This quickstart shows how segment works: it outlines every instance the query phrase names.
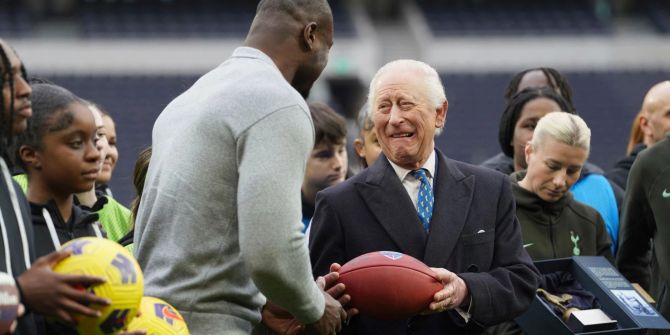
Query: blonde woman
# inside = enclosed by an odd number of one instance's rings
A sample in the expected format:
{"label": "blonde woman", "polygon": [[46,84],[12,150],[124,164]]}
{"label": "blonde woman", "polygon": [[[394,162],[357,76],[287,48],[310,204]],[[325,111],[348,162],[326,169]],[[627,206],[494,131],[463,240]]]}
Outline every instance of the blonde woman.
{"label": "blonde woman", "polygon": [[534,260],[590,255],[605,256],[609,261],[613,260],[610,248],[611,242],[602,218],[596,210],[574,199],[569,189],[577,180],[589,154],[591,133],[585,122],[578,116],[563,112],[552,112],[543,117],[538,123],[531,141],[525,147],[527,170],[513,174],[513,189],[517,205],[517,216],[521,224],[525,249]]}

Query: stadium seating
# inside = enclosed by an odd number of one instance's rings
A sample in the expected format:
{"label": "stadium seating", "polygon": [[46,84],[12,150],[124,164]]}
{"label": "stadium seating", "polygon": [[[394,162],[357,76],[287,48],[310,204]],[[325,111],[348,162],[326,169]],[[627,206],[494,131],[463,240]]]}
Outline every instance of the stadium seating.
{"label": "stadium seating", "polygon": [[507,35],[545,35],[604,34],[610,31],[609,23],[597,18],[591,2],[580,0],[545,0],[541,1],[527,0],[508,0],[504,1],[484,0],[480,1],[462,0],[443,1],[439,0],[416,0],[427,20],[432,32],[437,36]]}
{"label": "stadium seating", "polygon": [[[81,3],[80,23],[82,36],[90,38],[243,38],[246,34],[253,19],[257,2],[251,1],[173,0],[169,1],[146,0],[140,1],[104,1],[88,0]],[[330,1],[334,16],[336,33],[340,37],[347,37],[356,35],[349,13],[342,0]]]}
{"label": "stadium seating", "polygon": [[30,33],[33,26],[33,21],[31,15],[21,2],[16,0],[4,0],[0,2],[0,37],[7,38],[15,38],[27,36]]}
{"label": "stadium seating", "polygon": [[670,33],[670,2],[663,0],[645,0],[644,5],[645,9],[648,16],[653,25],[658,29],[658,31],[666,34]]}

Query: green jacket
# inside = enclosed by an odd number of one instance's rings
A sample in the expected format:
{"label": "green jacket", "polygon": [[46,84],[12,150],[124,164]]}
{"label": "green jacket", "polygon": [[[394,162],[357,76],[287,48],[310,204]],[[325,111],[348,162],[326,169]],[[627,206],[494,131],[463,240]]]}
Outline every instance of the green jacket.
{"label": "green jacket", "polygon": [[556,202],[551,203],[539,198],[536,194],[521,187],[518,183],[525,175],[525,170],[512,174],[512,187],[516,202],[517,217],[521,225],[524,247],[534,261],[575,256],[603,256],[613,263],[613,258],[610,250],[611,242],[602,218],[596,210],[575,200],[570,192]]}
{"label": "green jacket", "polygon": [[[665,318],[670,319],[670,299],[667,291],[670,285],[670,134],[669,137],[657,143],[640,153],[632,166],[628,179],[622,217],[622,223],[620,229],[619,250],[616,263],[621,273],[632,282],[637,282],[652,293],[657,301],[657,308]],[[652,245],[649,240],[653,239],[653,252],[651,262],[653,271],[650,275],[650,263],[649,252]]]}
{"label": "green jacket", "polygon": [[[101,193],[97,193],[99,200],[92,209],[94,211],[99,214],[99,221],[103,227],[107,234],[107,238],[114,241],[118,241],[122,237],[131,229],[131,211],[113,198]],[[106,203],[100,202],[101,198],[107,199]]]}

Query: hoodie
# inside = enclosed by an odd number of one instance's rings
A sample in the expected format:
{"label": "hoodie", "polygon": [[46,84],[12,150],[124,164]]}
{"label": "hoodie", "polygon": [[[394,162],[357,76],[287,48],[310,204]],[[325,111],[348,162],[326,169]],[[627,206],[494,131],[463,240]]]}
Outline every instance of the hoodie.
{"label": "hoodie", "polygon": [[[0,271],[7,273],[15,278],[30,268],[35,256],[33,241],[33,234],[28,203],[19,186],[11,178],[9,170],[3,158],[0,158]],[[32,314],[29,310],[20,320],[15,335],[31,335],[39,333]]]}
{"label": "hoodie", "polygon": [[[605,222],[606,228],[612,242],[611,250],[613,254],[616,252],[618,238],[619,216],[624,194],[623,190],[617,185],[603,176],[604,172],[601,168],[591,163],[586,162],[583,167],[579,179],[570,189],[575,200],[582,202],[592,207],[598,211]],[[481,166],[487,167],[509,175],[514,172],[514,167],[512,158],[500,152],[499,154],[490,158],[481,164]]]}
{"label": "hoodie", "polygon": [[534,261],[575,256],[603,256],[613,263],[612,253],[610,249],[611,241],[605,227],[603,219],[596,210],[575,200],[571,192],[567,192],[562,198],[554,202],[548,202],[542,199],[534,193],[523,188],[518,183],[525,175],[525,171],[520,171],[512,175],[512,186],[516,202],[517,216],[522,228],[523,243],[526,250]]}
{"label": "hoodie", "polygon": [[[75,205],[89,212],[96,212],[99,216],[98,220],[106,233],[108,239],[117,241],[130,231],[131,227],[131,214],[130,210],[121,204],[112,197],[108,187],[104,188],[99,185],[96,189],[97,202],[90,208],[79,204],[76,196],[75,199]],[[20,185],[24,193],[27,192],[28,184],[28,179],[26,174],[19,174],[13,176],[14,181]]]}
{"label": "hoodie", "polygon": [[[63,219],[56,205],[52,200],[45,204],[40,204],[30,203],[31,212],[33,224],[36,251],[38,258],[46,255],[60,248],[62,244],[79,237],[92,236],[103,238],[105,237],[97,221],[98,217],[97,213],[93,213],[80,209],[77,205],[72,206],[72,212],[67,224]],[[62,330],[44,321],[44,318],[38,315],[35,319],[38,325],[46,328],[46,333],[51,334],[61,334]]]}
{"label": "hoodie", "polygon": [[75,238],[90,236],[105,237],[100,226],[97,213],[93,213],[83,210],[76,206],[72,206],[72,213],[68,222],[65,222],[53,200],[45,204],[40,204],[30,203],[35,239],[35,245],[37,256],[40,257],[48,254],[60,248],[61,245]]}

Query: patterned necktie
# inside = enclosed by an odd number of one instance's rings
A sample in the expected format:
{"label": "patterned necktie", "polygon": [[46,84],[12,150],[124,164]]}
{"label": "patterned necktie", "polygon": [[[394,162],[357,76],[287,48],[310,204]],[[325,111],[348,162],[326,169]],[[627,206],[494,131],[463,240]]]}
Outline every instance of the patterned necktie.
{"label": "patterned necktie", "polygon": [[410,172],[410,174],[420,181],[420,187],[418,195],[417,206],[417,211],[426,232],[428,232],[430,227],[430,223],[432,216],[433,207],[434,201],[433,191],[427,176],[426,173],[427,169],[418,169]]}

